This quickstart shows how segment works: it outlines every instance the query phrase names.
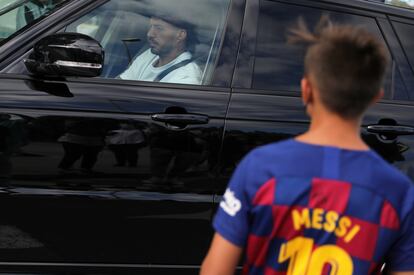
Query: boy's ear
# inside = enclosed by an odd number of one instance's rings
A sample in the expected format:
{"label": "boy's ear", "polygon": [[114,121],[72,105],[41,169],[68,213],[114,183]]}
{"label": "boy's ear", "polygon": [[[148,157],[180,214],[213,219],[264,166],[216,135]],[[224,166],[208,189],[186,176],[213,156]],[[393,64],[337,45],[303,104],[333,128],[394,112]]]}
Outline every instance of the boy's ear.
{"label": "boy's ear", "polygon": [[308,77],[304,76],[301,81],[301,92],[303,105],[309,105],[307,104],[313,101],[312,86],[311,82],[309,81]]}

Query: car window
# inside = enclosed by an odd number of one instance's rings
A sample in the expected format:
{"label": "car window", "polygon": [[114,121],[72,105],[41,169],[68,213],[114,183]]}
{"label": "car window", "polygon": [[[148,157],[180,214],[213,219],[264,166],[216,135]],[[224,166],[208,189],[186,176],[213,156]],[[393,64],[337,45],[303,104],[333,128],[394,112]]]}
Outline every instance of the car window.
{"label": "car window", "polygon": [[[257,34],[256,48],[253,79],[252,84],[253,88],[264,90],[272,90],[292,92],[300,92],[300,81],[303,75],[303,62],[305,51],[305,47],[301,45],[291,45],[287,44],[287,39],[288,29],[296,24],[297,20],[302,17],[311,29],[315,27],[322,15],[328,16],[332,22],[358,25],[364,27],[383,40],[381,32],[374,18],[307,7],[262,0],[260,3],[260,10]],[[388,98],[393,94],[392,83],[401,79],[392,75],[397,75],[395,67],[390,64],[384,86]]]}
{"label": "car window", "polygon": [[390,5],[401,7],[403,8],[414,9],[414,1],[412,0],[384,0],[384,3]]}
{"label": "car window", "polygon": [[18,3],[19,2],[21,1],[18,0],[0,0],[0,10],[5,9],[3,8],[10,7],[12,5],[14,5]]}
{"label": "car window", "polygon": [[8,0],[0,0],[0,45],[6,41],[16,33],[27,26],[34,24],[37,20],[49,14],[54,10],[64,3],[70,1],[68,0],[16,0],[12,1]]}
{"label": "car window", "polygon": [[189,84],[209,84],[213,69],[217,58],[230,0],[165,0],[147,1],[125,0],[112,0],[103,5],[64,28],[66,32],[76,32],[86,34],[98,40],[105,50],[105,62],[101,78],[118,78],[128,80],[150,81]]}
{"label": "car window", "polygon": [[414,25],[410,24],[402,23],[393,21],[392,23],[400,40],[405,53],[412,68],[414,68],[414,54],[413,50],[414,46]]}

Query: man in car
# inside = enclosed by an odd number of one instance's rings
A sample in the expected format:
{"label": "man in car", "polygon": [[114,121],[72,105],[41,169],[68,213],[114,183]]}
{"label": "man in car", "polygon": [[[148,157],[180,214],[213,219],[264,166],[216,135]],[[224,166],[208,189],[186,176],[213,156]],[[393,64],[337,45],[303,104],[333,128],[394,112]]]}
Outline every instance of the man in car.
{"label": "man in car", "polygon": [[134,59],[132,63],[119,77],[123,79],[162,82],[189,84],[200,84],[201,80],[201,71],[197,64],[192,60],[192,56],[190,49],[194,43],[194,33],[191,27],[188,23],[172,17],[166,16],[153,16],[150,20],[150,26],[147,34],[147,38],[150,48]]}
{"label": "man in car", "polygon": [[28,2],[22,6],[18,8],[16,18],[16,25],[17,29],[19,29],[25,26],[34,20],[38,18],[47,12],[54,7],[54,4],[52,0],[33,0]]}

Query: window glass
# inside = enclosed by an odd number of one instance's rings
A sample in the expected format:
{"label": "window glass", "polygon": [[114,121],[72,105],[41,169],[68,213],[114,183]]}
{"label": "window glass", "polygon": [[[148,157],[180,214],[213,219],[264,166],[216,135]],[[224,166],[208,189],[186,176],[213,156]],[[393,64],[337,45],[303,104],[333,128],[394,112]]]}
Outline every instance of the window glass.
{"label": "window glass", "polygon": [[386,4],[410,9],[414,9],[414,1],[412,0],[382,0],[384,1],[379,0],[380,2],[384,2]]}
{"label": "window glass", "polygon": [[36,22],[36,20],[48,14],[59,6],[63,3],[69,0],[32,0],[28,1],[16,0],[0,0],[0,45],[5,42],[7,38],[11,36],[21,29]]}
{"label": "window glass", "polygon": [[[296,24],[299,17],[303,17],[309,28],[313,29],[323,15],[329,16],[330,20],[336,23],[354,24],[364,27],[374,34],[383,39],[380,31],[375,19],[367,17],[312,8],[292,5],[263,0],[260,5],[260,13],[257,34],[257,40],[253,80],[253,87],[257,89],[300,92],[300,81],[303,75],[303,62],[305,51],[305,47],[301,45],[291,45],[287,44],[287,39],[288,29]],[[390,94],[391,84],[391,68],[389,68],[385,87],[387,96]]]}
{"label": "window glass", "polygon": [[398,36],[406,55],[407,55],[409,62],[412,68],[414,68],[414,50],[413,52],[414,46],[414,25],[397,22],[393,22],[393,26],[394,26]]}
{"label": "window glass", "polygon": [[398,68],[399,67],[394,66],[393,80],[394,86],[393,84],[392,94],[391,98],[397,100],[409,100],[409,94],[406,86],[402,78],[401,73]]}
{"label": "window glass", "polygon": [[161,0],[149,1],[127,0],[111,0],[68,26],[64,31],[71,32],[77,32],[89,35],[99,41],[105,50],[105,62],[101,77],[108,78],[118,78],[129,80],[150,81],[189,84],[209,84],[216,60],[228,9],[230,0]]}

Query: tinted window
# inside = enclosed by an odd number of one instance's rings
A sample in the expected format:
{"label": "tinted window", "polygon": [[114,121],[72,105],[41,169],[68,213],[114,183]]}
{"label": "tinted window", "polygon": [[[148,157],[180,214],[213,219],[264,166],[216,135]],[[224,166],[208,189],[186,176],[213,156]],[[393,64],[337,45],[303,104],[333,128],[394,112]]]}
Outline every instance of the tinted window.
{"label": "tinted window", "polygon": [[[257,34],[257,40],[253,82],[253,87],[257,89],[265,89],[296,92],[300,91],[300,80],[303,75],[303,61],[305,50],[304,46],[296,45],[288,45],[286,41],[288,29],[295,25],[299,17],[303,17],[311,29],[317,24],[322,15],[328,15],[331,20],[336,23],[342,23],[353,24],[365,27],[371,32],[382,39],[381,33],[377,24],[374,18],[367,17],[313,8],[280,3],[264,0],[260,1],[260,13]],[[390,96],[391,80],[391,68],[389,68],[389,73],[385,84],[386,94]]]}
{"label": "tinted window", "polygon": [[407,56],[410,64],[413,69],[414,67],[414,50],[413,52],[414,46],[414,25],[397,22],[393,22],[393,25],[395,28],[400,41]]}
{"label": "tinted window", "polygon": [[112,0],[68,26],[65,31],[88,34],[98,40],[105,49],[105,62],[102,77],[109,78],[120,78],[129,80],[154,81],[187,84],[209,84],[213,69],[216,60],[228,9],[229,1],[212,0],[162,0],[154,1]]}
{"label": "tinted window", "polygon": [[[411,0],[384,0],[384,3],[387,4],[400,7],[411,9],[414,9],[414,2]],[[382,2],[381,0],[378,1]]]}
{"label": "tinted window", "polygon": [[401,74],[399,70],[396,66],[394,66],[393,83],[392,90],[390,98],[397,100],[408,100],[409,98],[409,96],[407,88],[404,82],[403,81]]}

